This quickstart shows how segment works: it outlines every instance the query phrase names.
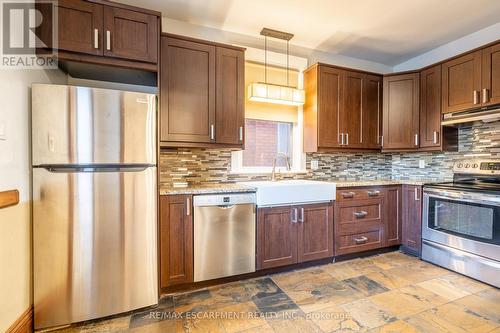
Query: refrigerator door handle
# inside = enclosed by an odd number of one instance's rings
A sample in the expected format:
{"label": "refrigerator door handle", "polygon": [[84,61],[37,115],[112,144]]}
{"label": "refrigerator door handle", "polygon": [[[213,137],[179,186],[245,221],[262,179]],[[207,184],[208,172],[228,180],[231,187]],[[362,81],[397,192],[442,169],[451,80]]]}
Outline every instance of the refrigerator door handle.
{"label": "refrigerator door handle", "polygon": [[89,173],[120,172],[141,172],[145,170],[150,167],[154,167],[154,165],[139,165],[137,166],[109,166],[105,167],[101,166],[73,166],[75,167],[69,166],[42,166],[40,167],[52,173],[80,173],[85,172]]}

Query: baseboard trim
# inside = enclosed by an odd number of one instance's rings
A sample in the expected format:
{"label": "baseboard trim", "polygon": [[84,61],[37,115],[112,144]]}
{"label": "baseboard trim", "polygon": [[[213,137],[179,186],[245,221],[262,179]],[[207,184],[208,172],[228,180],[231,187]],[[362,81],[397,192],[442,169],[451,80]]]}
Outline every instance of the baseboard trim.
{"label": "baseboard trim", "polygon": [[19,318],[7,329],[6,333],[32,333],[33,331],[33,306],[30,306],[27,310],[23,312]]}

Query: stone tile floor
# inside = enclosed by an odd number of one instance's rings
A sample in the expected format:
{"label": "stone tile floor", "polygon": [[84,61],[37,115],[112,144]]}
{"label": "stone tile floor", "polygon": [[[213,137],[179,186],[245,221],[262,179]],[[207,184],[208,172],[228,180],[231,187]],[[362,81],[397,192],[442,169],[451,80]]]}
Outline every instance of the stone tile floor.
{"label": "stone tile floor", "polygon": [[161,299],[158,306],[120,317],[87,323],[64,329],[58,332],[222,332],[228,333],[241,332],[283,332],[287,333],[300,332],[489,332],[500,333],[500,290],[487,285],[398,252],[390,253],[262,277],[194,291],[166,296]]}

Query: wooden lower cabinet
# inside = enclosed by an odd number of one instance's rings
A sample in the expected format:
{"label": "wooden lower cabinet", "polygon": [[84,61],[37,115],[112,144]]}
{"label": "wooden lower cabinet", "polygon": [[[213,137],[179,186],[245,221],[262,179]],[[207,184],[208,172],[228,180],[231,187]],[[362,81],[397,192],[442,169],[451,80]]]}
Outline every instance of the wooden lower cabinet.
{"label": "wooden lower cabinet", "polygon": [[398,245],[402,244],[402,229],[403,215],[402,190],[400,185],[393,186],[352,188],[339,188],[337,191],[337,200],[335,204],[335,254],[336,256]]}
{"label": "wooden lower cabinet", "polygon": [[188,195],[172,195],[170,196],[160,196],[160,214],[159,237],[159,260],[160,282],[160,289],[164,289],[173,285],[193,282],[193,223],[191,203],[192,203],[192,196]]}
{"label": "wooden lower cabinet", "polygon": [[333,203],[297,206],[289,206],[262,208],[258,208],[257,229],[257,269],[263,269],[288,265],[325,258],[332,257],[334,253],[333,248]]}
{"label": "wooden lower cabinet", "polygon": [[257,269],[262,269],[287,265],[293,264],[297,262],[297,248],[296,250],[297,229],[295,220],[294,211],[290,206],[285,207],[281,207],[259,208],[257,220],[257,247],[256,251],[257,259]]}
{"label": "wooden lower cabinet", "polygon": [[411,254],[420,255],[421,249],[422,212],[422,186],[406,185],[402,185],[403,205],[403,210],[404,214],[403,219],[403,231],[402,250]]}
{"label": "wooden lower cabinet", "polygon": [[400,185],[396,186],[390,186],[385,189],[386,193],[385,210],[385,224],[386,244],[387,246],[400,245],[402,241],[402,189]]}

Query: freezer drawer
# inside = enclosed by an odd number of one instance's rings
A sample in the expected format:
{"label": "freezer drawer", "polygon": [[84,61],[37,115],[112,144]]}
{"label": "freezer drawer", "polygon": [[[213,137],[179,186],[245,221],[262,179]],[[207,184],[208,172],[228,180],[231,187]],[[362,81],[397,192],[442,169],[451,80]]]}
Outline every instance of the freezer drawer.
{"label": "freezer drawer", "polygon": [[201,281],[242,274],[255,271],[255,232],[256,228],[255,209],[255,194],[247,194],[204,196],[195,196],[193,201],[194,207],[194,281]]}
{"label": "freezer drawer", "polygon": [[120,164],[156,164],[156,96],[151,94],[84,87],[59,85],[39,84],[32,84],[32,145],[33,165],[59,165]]}
{"label": "freezer drawer", "polygon": [[35,327],[37,329],[97,318],[156,304],[158,299],[157,280],[156,168],[151,167],[141,170],[118,171],[114,169],[91,172],[63,172],[64,169],[51,172],[43,168],[33,168],[34,311]]}

